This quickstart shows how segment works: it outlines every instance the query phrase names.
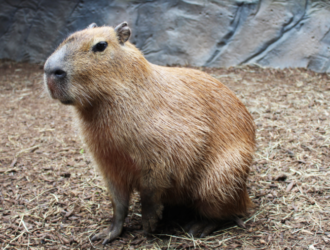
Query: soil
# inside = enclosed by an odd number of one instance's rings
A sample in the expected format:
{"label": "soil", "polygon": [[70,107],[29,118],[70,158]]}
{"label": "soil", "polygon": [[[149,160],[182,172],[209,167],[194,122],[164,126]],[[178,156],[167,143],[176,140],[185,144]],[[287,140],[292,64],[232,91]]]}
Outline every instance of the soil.
{"label": "soil", "polygon": [[[138,193],[133,195],[128,216],[122,236],[105,247],[105,249],[239,249],[330,249],[330,181],[330,124],[329,120],[330,106],[330,76],[303,69],[273,69],[254,66],[244,66],[225,69],[203,69],[231,88],[245,104],[255,119],[258,147],[248,183],[249,193],[256,206],[244,220],[247,229],[241,228],[231,222],[223,222],[221,228],[206,238],[192,238],[174,221],[162,221],[156,233],[148,236],[144,235],[141,226],[141,210]],[[112,209],[108,195],[100,175],[94,167],[80,139],[72,119],[71,107],[65,106],[50,98],[43,87],[42,66],[38,65],[0,61],[0,222],[0,249],[103,249],[101,242],[91,242],[90,237],[111,223],[112,219]]]}

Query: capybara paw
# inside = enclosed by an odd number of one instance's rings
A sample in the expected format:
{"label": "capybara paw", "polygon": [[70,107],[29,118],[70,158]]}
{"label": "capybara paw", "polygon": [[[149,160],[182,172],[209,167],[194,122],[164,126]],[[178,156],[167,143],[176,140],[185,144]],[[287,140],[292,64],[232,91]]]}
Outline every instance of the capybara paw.
{"label": "capybara paw", "polygon": [[142,223],[143,225],[143,229],[145,233],[150,233],[154,232],[157,226],[158,222],[158,218],[146,218],[148,219],[144,219]]}
{"label": "capybara paw", "polygon": [[116,230],[114,227],[111,231],[111,227],[110,227],[106,229],[105,229],[97,234],[94,235],[91,239],[91,241],[94,241],[103,240],[102,244],[104,245],[107,244],[113,240],[120,235],[121,231],[122,230]]}
{"label": "capybara paw", "polygon": [[97,241],[103,239],[107,237],[110,231],[110,229],[108,228],[106,229],[105,229],[98,233],[94,235],[91,239],[91,241]]}
{"label": "capybara paw", "polygon": [[202,238],[207,236],[216,230],[219,226],[220,225],[216,222],[212,222],[205,220],[201,220],[197,221],[193,221],[185,226],[184,228],[187,233],[192,236]]}
{"label": "capybara paw", "polygon": [[147,211],[143,211],[142,219],[143,229],[145,232],[146,233],[150,233],[155,231],[158,223],[158,221],[162,219],[163,207],[164,206],[160,204],[156,204],[151,207],[148,208]]}

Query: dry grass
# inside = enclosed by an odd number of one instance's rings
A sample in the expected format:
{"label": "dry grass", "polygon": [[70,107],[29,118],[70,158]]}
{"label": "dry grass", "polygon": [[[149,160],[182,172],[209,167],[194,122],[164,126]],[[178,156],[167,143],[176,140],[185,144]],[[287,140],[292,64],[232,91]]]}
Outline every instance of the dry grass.
{"label": "dry grass", "polygon": [[[204,69],[232,89],[246,105],[254,117],[258,131],[257,136],[258,148],[249,183],[249,193],[257,206],[246,219],[247,230],[242,229],[230,223],[224,223],[223,227],[208,237],[201,239],[190,238],[177,226],[162,221],[157,235],[144,237],[141,228],[140,205],[138,195],[133,195],[129,215],[126,221],[124,235],[104,248],[111,249],[234,249],[238,248],[251,249],[328,249],[330,242],[330,185],[329,180],[330,168],[330,125],[329,121],[330,77],[325,74],[319,74],[302,69],[292,69],[280,70],[254,67],[223,69]],[[75,128],[71,123],[70,109],[50,99],[44,91],[42,84],[42,71],[40,66],[4,61],[0,61],[0,103],[2,111],[0,117],[0,222],[0,248],[5,249],[83,249],[102,248],[99,242],[91,244],[89,237],[111,222],[112,210],[107,194],[100,177],[91,164],[83,148]]]}

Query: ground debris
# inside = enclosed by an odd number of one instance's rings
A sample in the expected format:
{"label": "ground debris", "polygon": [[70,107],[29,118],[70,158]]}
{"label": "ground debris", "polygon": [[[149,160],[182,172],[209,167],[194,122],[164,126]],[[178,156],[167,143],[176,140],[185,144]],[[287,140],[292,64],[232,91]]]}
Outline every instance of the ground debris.
{"label": "ground debris", "polygon": [[[138,194],[133,194],[128,217],[122,236],[103,248],[108,249],[283,249],[326,249],[330,239],[330,187],[329,183],[330,169],[330,91],[323,91],[330,86],[330,78],[328,74],[318,73],[303,69],[275,69],[246,66],[223,69],[201,69],[213,75],[235,92],[253,115],[256,124],[258,148],[248,184],[249,194],[256,205],[242,221],[246,228],[242,228],[231,222],[224,222],[222,227],[211,235],[201,239],[192,238],[186,235],[177,224],[162,223],[158,230],[157,234],[146,237],[141,230],[141,210]],[[95,170],[72,122],[70,108],[50,99],[44,89],[42,81],[42,69],[37,65],[0,61],[0,132],[0,249],[102,249],[101,241],[94,244],[89,240],[93,235],[108,226],[112,220],[112,207],[101,177]],[[303,82],[301,86],[297,88],[297,82]],[[32,84],[26,85],[26,80]]]}
{"label": "ground debris", "polygon": [[292,189],[296,184],[293,180],[287,187],[286,192],[290,192]]}
{"label": "ground debris", "polygon": [[274,179],[276,181],[285,181],[287,179],[287,175],[283,174],[279,174],[281,175],[277,175]]}

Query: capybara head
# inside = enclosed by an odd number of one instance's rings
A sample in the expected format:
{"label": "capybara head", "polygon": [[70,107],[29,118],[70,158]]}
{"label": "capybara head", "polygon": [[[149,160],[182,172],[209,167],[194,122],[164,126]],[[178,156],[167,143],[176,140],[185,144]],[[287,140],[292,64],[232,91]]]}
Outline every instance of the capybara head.
{"label": "capybara head", "polygon": [[134,71],[143,71],[141,72],[135,72],[135,76],[146,74],[146,69],[141,68],[141,63],[137,64],[133,62],[144,60],[142,53],[136,53],[137,49],[127,41],[129,39],[131,32],[126,22],[123,22],[115,28],[109,27],[98,27],[94,23],[88,26],[85,30],[79,31],[73,34],[66,39],[47,60],[44,66],[44,82],[52,98],[60,100],[64,104],[71,104],[77,106],[93,105],[93,102],[103,99],[103,95],[107,95],[107,99],[111,98],[111,94],[115,95],[119,88],[124,88],[121,83],[133,81],[130,77]]}

